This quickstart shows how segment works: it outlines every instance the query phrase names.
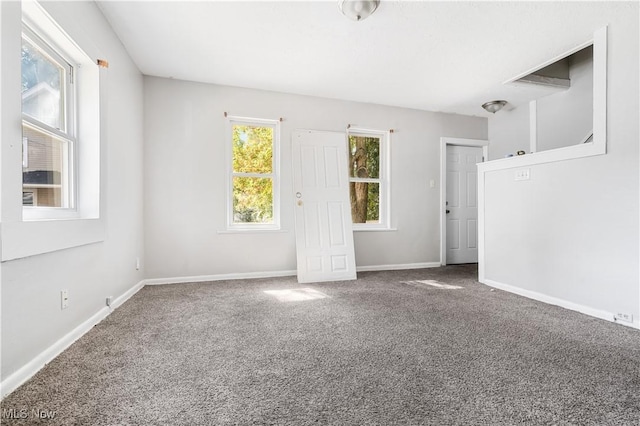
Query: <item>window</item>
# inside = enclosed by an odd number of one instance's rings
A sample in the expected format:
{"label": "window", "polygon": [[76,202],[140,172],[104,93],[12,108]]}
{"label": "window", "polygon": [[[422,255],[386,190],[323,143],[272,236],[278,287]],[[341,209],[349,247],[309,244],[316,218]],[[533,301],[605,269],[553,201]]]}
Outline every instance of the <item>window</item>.
{"label": "window", "polygon": [[[100,69],[96,62],[99,50],[83,23],[65,17],[60,24],[38,1],[24,1],[16,8],[2,9],[12,23],[22,20],[22,30],[3,32],[3,43],[21,50],[21,56],[15,55],[15,61],[4,61],[0,88],[7,103],[16,107],[3,109],[3,136],[2,141],[3,173],[11,178],[4,180],[0,196],[3,209],[2,238],[2,262],[93,243],[104,240],[104,221],[100,214],[101,184],[101,157]],[[56,15],[65,16],[63,12],[54,7]],[[75,34],[78,38],[73,38],[68,34]]]}
{"label": "window", "polygon": [[229,229],[279,229],[279,164],[278,155],[280,122],[276,120],[255,119],[234,117],[228,117],[228,144],[230,153],[229,164],[230,168],[229,181],[228,210],[228,221],[227,225]]}
{"label": "window", "polygon": [[352,218],[354,225],[354,229],[384,229],[389,228],[389,164],[388,146],[389,132],[373,131],[368,130],[350,129],[348,133],[349,153],[349,163],[350,195]]}
{"label": "window", "polygon": [[70,209],[74,208],[74,179],[75,124],[73,72],[74,68],[59,52],[25,26],[22,37],[21,62],[22,130],[23,150],[23,206],[36,207],[48,207]]}

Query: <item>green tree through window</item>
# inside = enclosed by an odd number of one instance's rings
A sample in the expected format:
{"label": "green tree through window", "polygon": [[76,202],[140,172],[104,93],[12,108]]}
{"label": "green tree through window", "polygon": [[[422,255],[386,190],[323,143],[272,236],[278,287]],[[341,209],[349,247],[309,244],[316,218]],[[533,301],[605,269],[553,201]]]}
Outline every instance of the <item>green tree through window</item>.
{"label": "green tree through window", "polygon": [[379,223],[380,217],[380,138],[375,136],[349,135],[350,200],[353,223]]}
{"label": "green tree through window", "polygon": [[274,174],[274,126],[258,126],[235,124],[232,127],[232,159],[233,171],[232,175],[233,223],[259,223],[266,224],[274,222],[274,184],[273,180]]}

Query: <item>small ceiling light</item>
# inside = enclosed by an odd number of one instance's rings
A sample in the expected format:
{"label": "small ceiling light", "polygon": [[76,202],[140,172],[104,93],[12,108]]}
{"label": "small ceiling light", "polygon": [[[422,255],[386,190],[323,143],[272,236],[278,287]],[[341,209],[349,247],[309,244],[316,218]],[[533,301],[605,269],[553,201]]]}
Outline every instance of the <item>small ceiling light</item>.
{"label": "small ceiling light", "polygon": [[355,21],[360,21],[365,19],[372,14],[373,14],[379,5],[380,0],[338,0],[338,9],[347,17]]}
{"label": "small ceiling light", "polygon": [[495,101],[490,101],[483,104],[482,107],[483,108],[487,111],[491,113],[494,113],[502,109],[507,103],[507,101],[501,100],[493,100]]}

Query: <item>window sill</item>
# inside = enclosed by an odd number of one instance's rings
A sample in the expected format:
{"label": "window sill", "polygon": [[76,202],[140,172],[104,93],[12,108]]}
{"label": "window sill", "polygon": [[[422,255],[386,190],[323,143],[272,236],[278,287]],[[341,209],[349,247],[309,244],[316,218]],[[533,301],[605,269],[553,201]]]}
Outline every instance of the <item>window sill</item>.
{"label": "window sill", "polygon": [[594,143],[592,142],[579,145],[570,146],[546,151],[542,151],[530,154],[492,160],[477,165],[479,172],[487,172],[512,168],[531,166],[581,158],[606,154],[606,147],[604,143]]}
{"label": "window sill", "polygon": [[234,229],[220,230],[216,232],[219,234],[237,234],[258,233],[288,233],[288,230],[280,229],[263,229],[265,228],[259,229],[238,228]]}
{"label": "window sill", "polygon": [[23,221],[27,222],[44,221],[76,220],[81,220],[80,214],[76,210],[59,208],[35,207],[23,207]]}
{"label": "window sill", "polygon": [[353,227],[353,231],[356,232],[395,232],[399,230],[396,228],[381,227],[377,228],[363,228],[365,227],[359,228]]}
{"label": "window sill", "polygon": [[2,237],[2,261],[8,261],[57,251],[104,241],[104,221],[100,219],[60,219],[58,220],[38,220],[2,223],[0,229]]}

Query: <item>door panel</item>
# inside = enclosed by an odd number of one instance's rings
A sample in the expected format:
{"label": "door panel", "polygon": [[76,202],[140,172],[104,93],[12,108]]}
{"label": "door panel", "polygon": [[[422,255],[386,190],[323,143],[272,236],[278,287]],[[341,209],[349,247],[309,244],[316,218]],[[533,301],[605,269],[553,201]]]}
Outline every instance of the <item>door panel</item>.
{"label": "door panel", "polygon": [[446,264],[473,263],[478,262],[477,253],[477,171],[476,164],[482,161],[482,148],[451,145],[447,145],[447,174],[446,190],[447,200],[447,210],[446,221],[447,243]]}
{"label": "door panel", "polygon": [[[457,171],[447,171],[447,197],[448,205],[452,207],[459,207],[460,177],[460,173]],[[450,163],[453,164],[458,164],[456,163]]]}
{"label": "door panel", "polygon": [[339,202],[328,202],[329,222],[330,247],[340,247],[345,245],[345,223],[343,204]]}
{"label": "door panel", "polygon": [[[466,189],[467,207],[477,207],[477,171],[472,172],[466,172],[467,182]],[[474,169],[477,167],[473,164]]]}
{"label": "door panel", "polygon": [[477,220],[470,219],[467,223],[467,248],[472,249],[477,249]]}
{"label": "door panel", "polygon": [[342,133],[301,130],[292,133],[292,148],[294,179],[294,199],[298,279],[299,283],[356,279],[355,259],[348,183],[347,150],[346,135]]}
{"label": "door panel", "polygon": [[447,246],[449,250],[455,250],[459,249],[460,237],[459,235],[460,231],[460,227],[459,220],[455,219],[447,220],[447,238],[448,242]]}

